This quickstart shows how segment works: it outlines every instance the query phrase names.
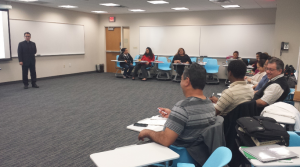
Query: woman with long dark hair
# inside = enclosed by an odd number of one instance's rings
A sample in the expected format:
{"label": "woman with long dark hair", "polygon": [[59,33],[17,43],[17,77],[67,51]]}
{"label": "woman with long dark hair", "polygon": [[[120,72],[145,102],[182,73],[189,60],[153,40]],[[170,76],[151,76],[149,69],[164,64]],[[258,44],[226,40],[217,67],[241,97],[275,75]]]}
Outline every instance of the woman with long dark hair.
{"label": "woman with long dark hair", "polygon": [[120,66],[125,69],[124,70],[123,77],[124,79],[129,78],[129,74],[130,75],[132,70],[134,67],[132,63],[133,63],[133,59],[129,53],[128,54],[128,49],[126,48],[122,48],[121,50],[121,54],[119,56],[118,61],[126,61],[124,62],[120,62]]}
{"label": "woman with long dark hair", "polygon": [[141,69],[142,73],[142,79],[143,77],[142,81],[146,81],[147,79],[147,72],[146,68],[152,66],[152,63],[151,62],[155,61],[155,57],[153,53],[151,48],[147,46],[146,51],[143,56],[141,60],[144,61],[148,61],[145,63],[138,63],[135,67],[134,72],[132,78],[132,80],[135,80],[135,78],[139,69]]}
{"label": "woman with long dark hair", "polygon": [[[190,57],[186,54],[184,49],[183,48],[179,48],[176,54],[173,59],[172,63],[181,63],[192,64]],[[186,66],[178,65],[176,71],[180,76],[183,74],[184,68]]]}

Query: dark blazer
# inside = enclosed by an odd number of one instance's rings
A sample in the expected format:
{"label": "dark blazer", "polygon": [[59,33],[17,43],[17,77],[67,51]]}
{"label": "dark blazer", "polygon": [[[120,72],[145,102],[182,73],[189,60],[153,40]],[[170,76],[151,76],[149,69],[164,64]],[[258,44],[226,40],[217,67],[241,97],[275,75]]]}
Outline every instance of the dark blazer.
{"label": "dark blazer", "polygon": [[29,65],[31,63],[35,63],[35,55],[37,51],[36,46],[34,42],[29,41],[29,43],[26,41],[22,41],[24,42],[20,42],[18,46],[18,54],[19,62],[23,62],[23,65]]}
{"label": "dark blazer", "polygon": [[126,64],[130,65],[130,63],[133,63],[133,59],[131,55],[128,53],[128,56],[124,56],[124,54],[120,54],[118,60],[119,61],[123,61],[127,60],[127,63],[123,62],[120,63],[120,66],[124,66],[122,65]]}

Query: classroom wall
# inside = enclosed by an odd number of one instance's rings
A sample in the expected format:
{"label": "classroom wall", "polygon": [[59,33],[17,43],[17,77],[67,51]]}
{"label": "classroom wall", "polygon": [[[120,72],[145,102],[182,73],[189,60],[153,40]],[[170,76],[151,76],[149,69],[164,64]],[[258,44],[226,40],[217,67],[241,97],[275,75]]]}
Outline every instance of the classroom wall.
{"label": "classroom wall", "polygon": [[[14,19],[29,20],[37,21],[52,22],[84,25],[85,33],[85,55],[59,56],[40,57],[36,57],[36,69],[38,78],[53,76],[91,71],[95,71],[95,64],[105,63],[100,59],[99,52],[99,33],[98,15],[94,14],[79,12],[63,9],[52,8],[35,5],[30,5],[18,3],[8,3],[11,4],[13,9],[10,12],[10,19]],[[5,62],[0,62],[0,68],[3,68],[0,71],[0,83],[12,81],[22,80],[22,71],[17,58],[13,58],[13,60]],[[0,0],[0,4],[6,4],[6,2]],[[32,34],[32,41],[34,41],[34,34]],[[38,51],[38,43],[36,43]]]}
{"label": "classroom wall", "polygon": [[276,22],[275,29],[275,44],[274,42],[275,56],[280,58],[281,42],[289,42],[289,50],[287,51],[283,51],[282,54],[281,58],[284,62],[286,64],[293,65],[296,69],[297,67],[298,57],[299,53],[300,41],[300,1],[298,0],[277,0]]}
{"label": "classroom wall", "polygon": [[[130,51],[133,56],[139,54],[139,26],[167,26],[190,25],[221,25],[244,24],[275,24],[276,9],[252,9],[246,10],[238,9],[236,10],[231,10],[209,11],[187,12],[153,13],[124,14],[116,15],[100,15],[99,20],[99,29],[100,49],[100,54],[105,55],[105,26],[126,26],[130,27]],[[227,78],[226,73],[224,67],[220,66],[218,77],[223,79]],[[116,16],[116,22],[112,23],[108,23],[108,16]],[[225,59],[218,59],[219,65],[222,65],[222,62],[225,62]],[[106,56],[101,56],[101,61],[105,63],[105,57]],[[223,53],[229,55],[233,53],[231,53]],[[174,54],[175,54],[177,50],[174,50]],[[257,51],[253,51],[254,55]]]}

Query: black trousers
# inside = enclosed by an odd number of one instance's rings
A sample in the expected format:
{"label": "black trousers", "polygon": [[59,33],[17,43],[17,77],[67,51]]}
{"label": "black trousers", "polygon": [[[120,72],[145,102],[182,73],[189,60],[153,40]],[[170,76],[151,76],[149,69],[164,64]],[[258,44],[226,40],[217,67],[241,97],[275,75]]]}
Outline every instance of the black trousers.
{"label": "black trousers", "polygon": [[181,76],[183,74],[185,66],[177,65],[177,67],[176,72]]}
{"label": "black trousers", "polygon": [[28,68],[30,71],[31,79],[31,83],[32,85],[36,84],[36,73],[35,66],[35,62],[29,62],[31,63],[24,65],[23,63],[22,68],[22,77],[24,85],[28,85]]}
{"label": "black trousers", "polygon": [[135,67],[133,75],[133,77],[137,76],[138,70],[141,69],[142,73],[142,78],[147,78],[147,72],[146,68],[151,66],[149,65],[138,63]]}
{"label": "black trousers", "polygon": [[133,65],[128,64],[124,64],[120,66],[124,68],[124,72],[123,75],[125,76],[129,76],[131,73],[134,67]]}

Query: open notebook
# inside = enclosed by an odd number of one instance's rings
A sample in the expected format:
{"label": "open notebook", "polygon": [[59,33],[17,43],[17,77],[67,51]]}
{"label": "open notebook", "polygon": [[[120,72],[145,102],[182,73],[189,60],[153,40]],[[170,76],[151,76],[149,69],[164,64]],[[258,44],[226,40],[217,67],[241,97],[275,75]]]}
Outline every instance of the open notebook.
{"label": "open notebook", "polygon": [[267,162],[279,160],[293,158],[295,158],[299,156],[293,152],[288,150],[285,146],[282,146],[274,144],[274,145],[257,146],[255,147],[242,148],[242,150],[249,154],[257,159],[262,162]]}

